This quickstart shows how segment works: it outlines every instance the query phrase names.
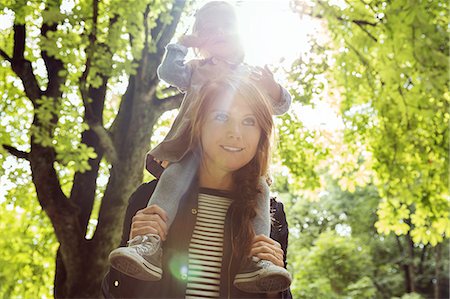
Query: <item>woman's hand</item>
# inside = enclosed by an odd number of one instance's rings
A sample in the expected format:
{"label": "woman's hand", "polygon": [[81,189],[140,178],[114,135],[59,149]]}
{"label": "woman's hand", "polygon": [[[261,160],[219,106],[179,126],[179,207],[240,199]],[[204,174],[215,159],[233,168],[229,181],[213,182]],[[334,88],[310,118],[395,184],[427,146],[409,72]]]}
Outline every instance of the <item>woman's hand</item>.
{"label": "woman's hand", "polygon": [[262,235],[258,235],[253,239],[253,243],[251,249],[251,256],[256,256],[262,259],[270,261],[277,266],[284,267],[284,258],[283,260],[284,253],[281,247],[280,243],[266,236]]}
{"label": "woman's hand", "polygon": [[168,228],[167,223],[168,217],[165,211],[155,204],[138,211],[132,219],[130,234],[129,238],[130,240],[139,235],[154,234],[158,234],[162,240],[165,240],[168,232]]}

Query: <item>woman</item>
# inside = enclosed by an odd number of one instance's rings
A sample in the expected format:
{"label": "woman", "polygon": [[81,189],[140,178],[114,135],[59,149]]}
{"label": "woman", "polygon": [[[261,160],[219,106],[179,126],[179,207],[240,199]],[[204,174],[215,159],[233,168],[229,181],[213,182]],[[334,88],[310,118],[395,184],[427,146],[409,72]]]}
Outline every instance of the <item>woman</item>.
{"label": "woman", "polygon": [[[131,218],[139,208],[144,207],[157,182],[142,185],[131,197],[125,221],[122,239],[122,246],[137,235],[149,235],[164,240],[164,250],[162,267],[163,271],[162,279],[157,282],[146,282],[133,279],[110,268],[102,286],[105,297],[187,298],[261,298],[268,297],[281,298],[286,297],[287,292],[278,293],[252,294],[240,291],[233,285],[238,268],[243,264],[251,263],[251,256],[270,261],[275,265],[284,266],[284,253],[279,243],[261,235],[255,236],[252,226],[252,220],[258,212],[256,200],[261,189],[260,177],[267,173],[271,137],[273,129],[272,113],[269,102],[247,78],[233,78],[205,84],[200,91],[189,126],[191,153],[198,165],[193,168],[193,180],[187,184],[186,191],[180,203],[177,215],[168,232],[166,215],[158,206],[154,205],[141,210],[134,216],[130,227]],[[240,277],[241,280],[250,279],[256,275],[264,275],[264,268]],[[269,284],[276,284],[278,281],[264,281]]]}

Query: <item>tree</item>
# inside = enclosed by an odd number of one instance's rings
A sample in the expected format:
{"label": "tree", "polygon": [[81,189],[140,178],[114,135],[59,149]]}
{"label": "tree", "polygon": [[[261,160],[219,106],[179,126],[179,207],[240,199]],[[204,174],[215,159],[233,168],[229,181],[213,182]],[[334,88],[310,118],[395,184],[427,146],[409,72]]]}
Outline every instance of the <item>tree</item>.
{"label": "tree", "polygon": [[[385,235],[378,233],[374,225],[377,220],[375,210],[381,199],[374,185],[357,187],[354,192],[342,190],[337,181],[328,177],[325,190],[318,198],[312,199],[305,196],[297,198],[286,192],[279,195],[285,204],[288,215],[290,234],[288,258],[289,266],[294,274],[293,292],[295,297],[334,298],[345,296],[352,298],[386,298],[399,297],[409,292],[408,285],[416,285],[416,292],[426,298],[448,298],[448,290],[445,286],[448,279],[448,243],[441,244],[437,247],[433,247],[429,244],[420,246],[413,244],[410,248],[410,236]],[[363,267],[352,265],[355,261],[344,254],[347,250],[354,251],[355,259],[364,258]],[[354,273],[337,276],[328,272],[353,272],[349,268],[353,269]],[[410,281],[409,272],[411,263],[414,265],[413,281]],[[442,253],[441,259],[436,259],[435,250],[439,248]],[[441,286],[439,293],[434,288],[439,280]],[[339,285],[338,292],[330,286],[333,284]],[[331,270],[337,265],[341,267],[340,271]],[[327,252],[330,256],[322,257]],[[351,276],[355,279],[344,279]],[[412,251],[412,258],[408,252]]]}
{"label": "tree", "polygon": [[371,169],[375,175],[374,182],[382,199],[378,207],[377,230],[383,233],[409,236],[414,244],[430,244],[434,246],[448,238],[450,231],[448,175],[449,130],[448,130],[450,99],[448,75],[449,67],[447,56],[449,52],[448,3],[444,1],[350,1],[340,2],[314,1],[314,5],[309,5],[304,1],[296,1],[295,8],[302,13],[307,13],[321,19],[327,24],[330,40],[320,51],[330,63],[326,73],[333,88],[339,95],[340,110],[345,126],[344,140],[349,144],[360,144],[365,152],[363,159],[370,159]]}
{"label": "tree", "polygon": [[[108,253],[118,244],[124,208],[131,193],[142,180],[142,167],[145,153],[149,148],[153,127],[162,113],[178,107],[181,101],[180,94],[157,90],[156,68],[162,59],[165,46],[172,37],[186,1],[128,1],[126,6],[122,1],[77,1],[73,2],[49,1],[14,1],[1,4],[0,9],[12,15],[13,25],[5,30],[0,40],[0,54],[3,59],[0,70],[2,98],[6,100],[1,104],[2,126],[0,130],[1,158],[0,162],[4,162],[8,154],[29,161],[32,179],[40,205],[49,218],[59,244],[56,260],[56,272],[54,284],[54,297],[98,297],[101,279],[106,270]],[[97,182],[102,167],[109,177],[104,192],[99,192]],[[127,81],[126,93],[119,98],[113,95],[113,87],[122,81]],[[90,220],[98,218],[91,235],[87,237]],[[98,199],[98,217],[93,206]]]}
{"label": "tree", "polygon": [[367,249],[356,240],[350,237],[339,236],[331,232],[323,232],[310,249],[301,251],[301,261],[297,269],[296,275],[298,282],[294,291],[296,295],[303,298],[374,298],[376,291],[370,276],[373,265],[371,260],[366,258],[367,253]]}

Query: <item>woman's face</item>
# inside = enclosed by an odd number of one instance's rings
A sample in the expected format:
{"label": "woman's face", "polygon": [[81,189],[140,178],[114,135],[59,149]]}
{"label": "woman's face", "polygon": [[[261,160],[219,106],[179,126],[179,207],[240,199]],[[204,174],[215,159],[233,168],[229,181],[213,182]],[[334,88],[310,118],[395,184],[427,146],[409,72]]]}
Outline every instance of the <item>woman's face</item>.
{"label": "woman's face", "polygon": [[203,151],[202,164],[208,172],[223,175],[230,174],[244,166],[255,156],[259,142],[261,133],[261,129],[256,117],[249,105],[239,96],[233,97],[225,97],[214,101],[208,109],[201,131],[201,142]]}

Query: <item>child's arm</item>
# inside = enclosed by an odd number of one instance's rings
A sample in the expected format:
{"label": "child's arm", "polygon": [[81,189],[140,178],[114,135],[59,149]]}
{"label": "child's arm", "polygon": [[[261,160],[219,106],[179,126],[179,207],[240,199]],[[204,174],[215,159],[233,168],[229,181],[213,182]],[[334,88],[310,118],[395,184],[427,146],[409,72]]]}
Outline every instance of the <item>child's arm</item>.
{"label": "child's arm", "polygon": [[171,85],[176,87],[182,91],[185,91],[189,88],[192,70],[189,64],[185,64],[184,60],[188,50],[187,47],[180,44],[170,44],[166,46],[166,53],[164,58],[157,70],[158,77]]}
{"label": "child's arm", "polygon": [[265,68],[257,67],[257,72],[252,73],[252,78],[257,81],[265,88],[272,100],[272,104],[273,110],[275,115],[281,115],[287,112],[291,104],[292,100],[291,96],[288,91],[276,82],[273,77],[273,74],[267,66],[263,67]]}

